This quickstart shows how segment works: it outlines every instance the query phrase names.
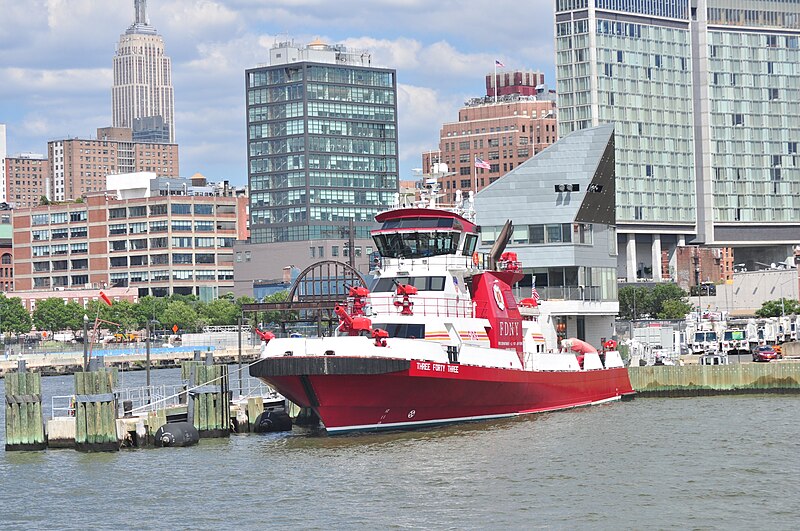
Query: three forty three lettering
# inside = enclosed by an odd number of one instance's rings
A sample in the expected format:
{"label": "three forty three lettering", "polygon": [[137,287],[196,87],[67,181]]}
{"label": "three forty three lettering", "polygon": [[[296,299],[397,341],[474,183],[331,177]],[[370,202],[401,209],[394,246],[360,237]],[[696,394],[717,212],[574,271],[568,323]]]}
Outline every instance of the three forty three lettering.
{"label": "three forty three lettering", "polygon": [[459,374],[459,365],[451,365],[438,363],[424,362],[417,362],[417,369],[421,371],[443,372],[450,373]]}

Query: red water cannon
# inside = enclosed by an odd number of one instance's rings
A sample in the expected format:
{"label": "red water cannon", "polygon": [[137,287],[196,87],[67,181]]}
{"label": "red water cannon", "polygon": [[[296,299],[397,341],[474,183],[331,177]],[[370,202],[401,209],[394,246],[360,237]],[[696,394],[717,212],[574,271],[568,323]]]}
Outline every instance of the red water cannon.
{"label": "red water cannon", "polygon": [[360,286],[351,286],[348,290],[348,302],[352,311],[352,316],[361,316],[365,315],[364,309],[367,304],[366,300],[370,293],[370,292],[367,288]]}
{"label": "red water cannon", "polygon": [[258,337],[263,341],[267,343],[276,337],[272,332],[268,331],[262,331],[257,328],[255,328],[255,332]]}
{"label": "red water cannon", "polygon": [[336,305],[334,310],[340,319],[339,331],[345,332],[350,336],[356,336],[361,335],[365,332],[372,334],[371,321],[370,319],[362,316],[351,316],[343,306]]}
{"label": "red water cannon", "polygon": [[390,337],[387,331],[379,328],[372,330],[372,337],[375,341],[375,346],[382,347],[386,347],[387,345],[386,338]]}
{"label": "red water cannon", "polygon": [[397,283],[397,290],[396,292],[398,297],[402,297],[402,300],[394,300],[394,306],[402,308],[400,314],[406,316],[413,315],[413,307],[414,303],[410,300],[410,296],[418,294],[418,289],[411,285]]}
{"label": "red water cannon", "polygon": [[498,263],[498,269],[505,271],[516,271],[520,270],[521,266],[521,262],[518,260],[518,256],[516,252],[507,251],[509,252],[503,252]]}

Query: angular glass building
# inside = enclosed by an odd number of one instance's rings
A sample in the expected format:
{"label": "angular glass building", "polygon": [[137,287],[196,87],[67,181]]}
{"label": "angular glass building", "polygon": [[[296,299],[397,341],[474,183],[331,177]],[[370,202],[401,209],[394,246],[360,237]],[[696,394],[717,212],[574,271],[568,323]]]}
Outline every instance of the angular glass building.
{"label": "angular glass building", "polygon": [[800,168],[796,149],[800,138],[800,2],[773,0],[556,0],[556,66],[560,135],[602,123],[615,123],[618,234],[626,249],[621,267],[630,281],[650,269],[655,280],[668,276],[661,263],[667,264],[675,248],[688,242],[734,247],[736,262],[770,262],[785,258],[800,238]]}
{"label": "angular glass building", "polygon": [[353,220],[356,239],[368,238],[375,214],[391,205],[398,188],[396,74],[392,69],[373,67],[368,53],[315,42],[302,48],[292,43],[280,43],[271,50],[270,65],[246,70],[248,166],[251,208],[251,244],[346,238],[348,234],[348,223]]}

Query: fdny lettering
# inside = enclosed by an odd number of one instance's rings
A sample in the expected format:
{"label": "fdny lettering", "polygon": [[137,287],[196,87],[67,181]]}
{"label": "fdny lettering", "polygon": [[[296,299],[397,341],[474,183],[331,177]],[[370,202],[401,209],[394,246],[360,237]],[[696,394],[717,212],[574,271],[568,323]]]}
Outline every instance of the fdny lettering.
{"label": "fdny lettering", "polygon": [[520,330],[521,322],[501,321],[499,322],[500,336],[517,336],[521,334]]}

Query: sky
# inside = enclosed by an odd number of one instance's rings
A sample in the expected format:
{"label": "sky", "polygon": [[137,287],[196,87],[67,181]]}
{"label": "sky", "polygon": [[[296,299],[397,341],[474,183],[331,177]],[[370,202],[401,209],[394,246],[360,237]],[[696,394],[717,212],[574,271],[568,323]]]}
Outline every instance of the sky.
{"label": "sky", "polygon": [[[400,179],[413,179],[412,170],[421,166],[421,153],[437,148],[440,125],[457,120],[457,111],[467,99],[485,94],[484,76],[492,72],[496,58],[509,68],[544,71],[547,84],[554,89],[553,0],[496,0],[489,2],[469,0],[147,0],[148,19],[165,41],[166,54],[172,58],[176,139],[179,145],[181,176],[187,177],[199,172],[214,181],[228,180],[238,186],[247,182],[244,70],[269,62],[269,49],[278,41],[311,42],[316,39],[372,52],[373,65],[397,69]],[[119,37],[134,20],[134,0],[0,0],[0,122],[7,125],[7,150],[10,156],[22,152],[46,153],[48,140],[69,138],[95,138],[97,128],[111,125],[112,60]]]}

